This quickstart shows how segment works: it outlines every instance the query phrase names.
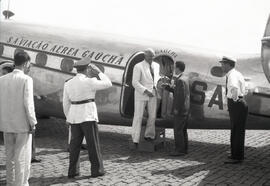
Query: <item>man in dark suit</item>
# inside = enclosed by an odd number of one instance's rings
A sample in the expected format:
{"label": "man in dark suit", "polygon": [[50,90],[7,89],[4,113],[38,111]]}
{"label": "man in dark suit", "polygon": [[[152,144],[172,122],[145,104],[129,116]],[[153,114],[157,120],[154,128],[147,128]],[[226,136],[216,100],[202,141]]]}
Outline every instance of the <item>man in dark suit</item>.
{"label": "man in dark suit", "polygon": [[165,89],[169,90],[169,91],[173,92],[174,96],[173,106],[174,124],[174,131],[175,147],[175,151],[170,154],[172,156],[179,156],[187,154],[188,150],[188,142],[187,125],[190,107],[190,94],[189,83],[188,78],[187,78],[183,76],[182,75],[185,69],[185,63],[181,61],[177,61],[175,64],[175,73],[176,77],[174,85],[172,86],[165,85]]}

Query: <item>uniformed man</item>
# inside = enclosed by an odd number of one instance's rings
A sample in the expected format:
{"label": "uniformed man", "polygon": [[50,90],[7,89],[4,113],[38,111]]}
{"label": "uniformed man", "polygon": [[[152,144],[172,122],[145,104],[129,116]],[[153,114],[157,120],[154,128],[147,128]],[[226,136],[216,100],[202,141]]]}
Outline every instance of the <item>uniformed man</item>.
{"label": "uniformed man", "polygon": [[231,144],[231,156],[229,156],[229,160],[223,163],[227,163],[234,164],[241,163],[244,159],[244,153],[245,131],[246,122],[248,111],[248,107],[244,99],[245,91],[245,83],[243,75],[234,68],[235,66],[236,60],[227,57],[223,57],[221,61],[222,69],[226,74],[226,92],[228,109],[231,123],[231,136],[230,140]]}
{"label": "uniformed man", "polygon": [[[84,136],[87,144],[89,159],[91,163],[91,176],[96,177],[104,175],[104,171],[103,162],[101,155],[99,141],[97,121],[98,123],[98,117],[97,110],[95,102],[95,94],[97,90],[105,89],[112,86],[110,79],[104,74],[95,65],[91,64],[90,58],[84,58],[73,65],[77,70],[77,75],[73,78],[65,83],[64,87],[63,98],[63,107],[66,118],[71,127],[70,156],[68,175],[69,179],[79,175],[79,167],[78,162],[82,140]],[[97,74],[100,79],[87,77],[90,70],[90,74]]]}

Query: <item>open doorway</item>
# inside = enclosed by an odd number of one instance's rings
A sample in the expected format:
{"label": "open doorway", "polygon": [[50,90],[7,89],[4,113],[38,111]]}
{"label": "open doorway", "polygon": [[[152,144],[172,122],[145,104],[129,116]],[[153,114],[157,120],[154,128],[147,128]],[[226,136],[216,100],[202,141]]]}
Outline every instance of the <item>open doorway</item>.
{"label": "open doorway", "polygon": [[136,64],[144,60],[144,53],[142,52],[137,52],[130,58],[126,67],[123,78],[121,95],[120,104],[120,111],[121,115],[125,117],[132,118],[134,113],[134,89],[132,85],[132,83],[133,69]]}
{"label": "open doorway", "polygon": [[[159,88],[158,87],[158,92],[160,96],[160,97],[157,102],[157,118],[166,118],[170,116],[172,112],[173,95],[169,91]],[[155,58],[155,62],[159,63],[160,67],[160,75],[161,77],[165,77],[165,76],[169,79],[166,81],[170,82],[172,81],[172,80],[174,69],[174,63],[173,59],[169,56],[164,55],[160,55]]]}
{"label": "open doorway", "polygon": [[[126,67],[123,78],[121,95],[120,104],[120,111],[121,115],[125,117],[132,118],[134,113],[134,89],[132,85],[132,83],[133,69],[136,64],[144,60],[144,53],[142,52],[136,52],[130,59],[127,66]],[[159,63],[160,67],[160,75],[162,76],[166,76],[172,79],[174,62],[169,56],[163,56],[158,56],[153,60],[158,63]],[[162,117],[162,112],[165,112],[164,109],[170,109],[167,106],[167,99],[164,94],[162,90],[158,90],[159,94],[161,94],[161,98],[166,99],[165,101],[161,101],[163,100],[161,99],[158,100],[158,105],[157,116],[158,118]]]}

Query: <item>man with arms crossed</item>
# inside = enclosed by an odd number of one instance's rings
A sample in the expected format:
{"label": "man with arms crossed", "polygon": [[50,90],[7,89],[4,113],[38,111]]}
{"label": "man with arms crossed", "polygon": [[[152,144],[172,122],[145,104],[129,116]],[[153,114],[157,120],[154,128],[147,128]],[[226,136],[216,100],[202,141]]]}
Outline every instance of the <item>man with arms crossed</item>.
{"label": "man with arms crossed", "polygon": [[[97,123],[98,121],[98,115],[96,106],[95,101],[95,97],[96,91],[108,88],[112,86],[110,79],[104,74],[94,65],[90,64],[92,59],[88,58],[84,58],[73,65],[77,70],[77,75],[65,83],[64,87],[63,98],[63,105],[64,113],[66,117],[68,123],[70,123],[71,131],[71,139],[69,149],[70,155],[68,175],[69,178],[73,178],[79,175],[79,157],[82,141],[85,136],[87,146],[89,159],[91,163],[91,176],[96,177],[104,175],[104,170],[102,156],[101,156]],[[91,68],[91,76],[97,73],[100,79],[99,81],[97,78],[91,78],[87,77]]]}
{"label": "man with arms crossed", "polygon": [[30,58],[28,54],[24,52],[19,52],[15,54],[14,59],[15,69],[10,73],[4,76],[0,77],[0,131],[3,131],[4,135],[4,141],[6,152],[6,168],[7,172],[6,175],[7,185],[25,186],[29,185],[28,181],[30,174],[31,149],[32,141],[32,134],[35,129],[35,126],[37,122],[35,115],[33,91],[33,81],[31,77],[23,73],[28,71],[30,66]]}
{"label": "man with arms crossed", "polygon": [[134,116],[132,126],[132,140],[135,145],[135,149],[137,147],[139,142],[142,122],[144,110],[147,104],[148,110],[148,118],[145,132],[144,137],[145,135],[145,139],[150,141],[155,139],[155,124],[157,105],[157,83],[160,77],[159,74],[159,64],[153,61],[154,56],[155,58],[155,53],[153,49],[149,48],[144,51],[145,60],[139,63],[134,66],[133,73],[132,84],[135,89]]}

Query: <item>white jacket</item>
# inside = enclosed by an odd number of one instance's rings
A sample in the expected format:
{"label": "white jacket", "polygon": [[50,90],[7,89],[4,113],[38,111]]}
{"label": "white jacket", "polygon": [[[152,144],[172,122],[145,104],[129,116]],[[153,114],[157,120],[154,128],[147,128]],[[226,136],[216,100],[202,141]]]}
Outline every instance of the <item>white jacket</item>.
{"label": "white jacket", "polygon": [[73,101],[81,101],[89,99],[95,99],[95,95],[97,90],[105,89],[112,86],[112,84],[110,80],[105,74],[101,73],[99,73],[100,81],[96,78],[90,78],[83,74],[79,73],[75,76],[75,77],[66,82],[64,86],[63,97],[63,107],[64,113],[66,117],[67,122],[73,124],[78,124],[87,121],[98,121],[98,115],[96,106],[95,102],[91,102],[83,104],[78,104],[76,105],[70,103]]}
{"label": "white jacket", "polygon": [[24,74],[22,70],[15,69],[14,71],[4,76],[0,77],[0,131],[6,132],[17,133],[22,133],[30,131],[30,125],[33,126],[37,123],[34,106],[33,87],[33,81],[31,77]]}
{"label": "white jacket", "polygon": [[[135,89],[135,99],[138,100],[149,100],[149,98],[144,92],[146,89],[152,92],[156,91],[155,93],[156,95],[157,93],[156,88],[157,90],[157,83],[160,78],[159,71],[159,64],[155,62],[152,62],[151,66],[153,70],[154,74],[154,81],[153,79],[150,70],[150,66],[148,62],[144,61],[142,61],[134,66],[133,73],[132,84]],[[155,86],[155,90],[154,89]]]}

